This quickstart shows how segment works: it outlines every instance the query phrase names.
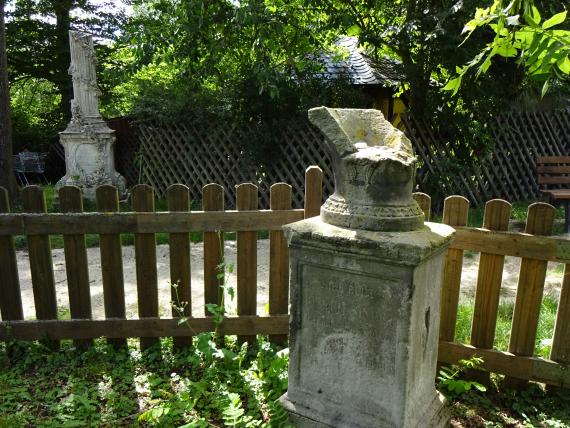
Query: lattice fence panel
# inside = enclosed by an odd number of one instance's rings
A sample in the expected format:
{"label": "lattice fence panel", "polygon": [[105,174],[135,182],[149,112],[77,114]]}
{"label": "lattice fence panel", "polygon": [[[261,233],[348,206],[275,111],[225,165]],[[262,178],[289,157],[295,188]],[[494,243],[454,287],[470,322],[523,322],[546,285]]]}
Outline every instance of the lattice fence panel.
{"label": "lattice fence panel", "polygon": [[[500,116],[490,127],[493,136],[495,140],[492,152],[470,168],[449,169],[449,159],[453,159],[455,152],[445,138],[433,131],[432,127],[407,115],[401,116],[406,132],[410,137],[419,161],[417,181],[421,190],[434,192],[426,187],[429,182],[438,183],[442,195],[457,194],[467,197],[475,205],[481,206],[488,200],[495,198],[503,198],[511,201],[536,199],[541,195],[537,180],[535,163],[538,156],[558,156],[570,154],[570,111],[559,112],[521,113]],[[474,153],[469,156],[477,157]]]}
{"label": "lattice fence panel", "polygon": [[[116,148],[119,155],[119,171],[124,174],[130,184],[142,182],[152,185],[159,196],[163,196],[171,183],[185,183],[190,189],[194,200],[200,200],[202,185],[214,182],[224,186],[226,209],[235,208],[235,185],[245,182],[253,182],[260,188],[260,208],[269,208],[269,185],[278,182],[287,182],[297,191],[293,196],[293,207],[303,208],[304,172],[309,165],[318,165],[324,170],[324,198],[334,191],[331,161],[324,145],[324,136],[305,119],[292,122],[274,122],[262,126],[254,124],[238,127],[225,123],[208,123],[192,121],[179,124],[162,124],[153,122],[131,123],[129,138],[121,138]],[[253,162],[246,153],[245,142],[262,138],[269,139],[271,150],[268,162]]]}

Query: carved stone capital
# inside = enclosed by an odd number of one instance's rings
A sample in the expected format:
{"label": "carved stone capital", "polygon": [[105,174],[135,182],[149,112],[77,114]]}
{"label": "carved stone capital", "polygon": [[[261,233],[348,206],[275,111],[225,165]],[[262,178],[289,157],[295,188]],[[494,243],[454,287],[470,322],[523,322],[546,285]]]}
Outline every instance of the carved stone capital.
{"label": "carved stone capital", "polygon": [[347,228],[386,231],[407,231],[419,229],[423,224],[423,213],[412,197],[414,183],[416,159],[409,139],[385,119],[380,111],[372,109],[333,109],[325,107],[320,107],[309,110],[309,119],[325,134],[333,160],[333,169],[335,177],[335,193],[326,201],[321,210],[321,217],[325,223]]}

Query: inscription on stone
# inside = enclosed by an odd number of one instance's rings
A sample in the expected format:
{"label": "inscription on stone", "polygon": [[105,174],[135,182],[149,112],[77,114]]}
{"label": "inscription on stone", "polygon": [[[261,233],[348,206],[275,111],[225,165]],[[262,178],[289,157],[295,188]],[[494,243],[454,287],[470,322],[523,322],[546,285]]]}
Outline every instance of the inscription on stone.
{"label": "inscription on stone", "polygon": [[301,272],[303,287],[301,291],[301,326],[303,333],[303,342],[300,348],[300,358],[305,368],[304,375],[300,380],[300,387],[309,392],[322,391],[324,395],[341,403],[352,396],[355,403],[363,403],[362,411],[370,411],[381,404],[381,392],[392,393],[397,362],[398,326],[397,318],[402,299],[401,285],[398,281],[374,277],[365,274],[310,265],[304,265]]}

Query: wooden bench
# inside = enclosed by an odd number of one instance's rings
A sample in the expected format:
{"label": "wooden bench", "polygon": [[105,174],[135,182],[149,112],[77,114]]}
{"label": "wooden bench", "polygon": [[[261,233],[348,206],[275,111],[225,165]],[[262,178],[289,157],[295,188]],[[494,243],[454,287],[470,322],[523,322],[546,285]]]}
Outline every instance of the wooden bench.
{"label": "wooden bench", "polygon": [[549,197],[552,202],[556,203],[560,202],[564,205],[565,211],[565,233],[570,233],[570,156],[547,156],[547,157],[537,157],[537,165],[538,183],[543,193]]}

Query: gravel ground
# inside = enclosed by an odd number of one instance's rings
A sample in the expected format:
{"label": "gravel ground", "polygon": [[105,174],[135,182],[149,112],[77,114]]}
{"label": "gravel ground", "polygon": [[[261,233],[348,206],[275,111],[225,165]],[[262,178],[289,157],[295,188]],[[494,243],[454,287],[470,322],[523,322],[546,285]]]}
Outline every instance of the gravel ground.
{"label": "gravel ground", "polygon": [[[192,285],[192,308],[194,316],[202,316],[204,301],[203,284],[203,244],[192,244],[191,253]],[[127,314],[128,318],[137,318],[137,300],[134,246],[125,246],[123,250],[124,277]],[[157,252],[160,316],[171,316],[168,245],[158,245]],[[101,276],[100,254],[98,248],[88,248],[88,254],[93,316],[97,318],[103,318],[103,294]],[[269,240],[258,240],[258,315],[264,315],[268,300],[269,252]],[[25,318],[35,318],[35,311],[28,254],[24,251],[18,251],[17,256]],[[58,304],[64,313],[69,306],[63,249],[57,249],[52,252]],[[479,254],[465,252],[461,292],[462,299],[473,297],[475,293]],[[520,264],[520,258],[506,257],[503,279],[502,295],[504,299],[512,300],[515,296]],[[562,276],[562,265],[550,262],[545,285],[545,293],[558,297]],[[227,263],[235,265],[236,241],[228,241],[224,244]],[[236,287],[236,276],[234,272],[228,276],[228,285]]]}

